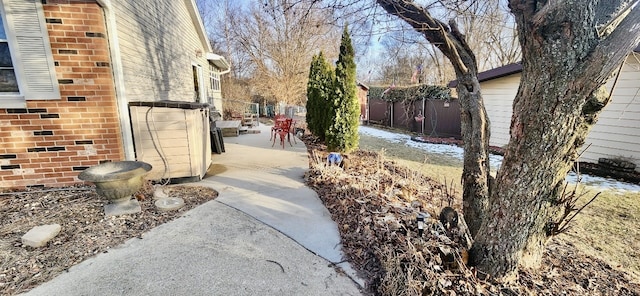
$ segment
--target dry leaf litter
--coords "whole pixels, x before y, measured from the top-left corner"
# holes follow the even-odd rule
[[[382,153],[359,151],[349,154],[344,169],[326,165],[326,147],[311,136],[304,136],[310,155],[310,169],[306,175],[306,182],[317,192],[337,224],[341,235],[346,259],[351,262],[367,281],[366,291],[373,295],[640,295],[640,285],[631,282],[628,275],[613,268],[599,259],[577,253],[572,245],[557,239],[551,240],[544,254],[544,268],[536,271],[521,271],[515,283],[500,283],[490,279],[480,280],[478,274],[466,266],[466,251],[471,244],[464,223],[451,229],[445,229],[438,216],[441,208],[451,206],[459,211],[461,207],[460,193],[453,190],[455,186],[438,183],[416,172],[386,159]],[[421,212],[429,214],[423,235],[418,234],[417,217]]]
[[[119,216],[105,217],[103,207],[106,201],[95,193],[94,187],[88,186],[40,190],[36,189],[24,192],[7,192],[0,194],[0,295],[12,295],[25,292],[65,271],[72,266],[100,253],[106,253],[111,248],[121,244],[132,238],[142,238],[142,234],[150,229],[179,217],[184,212],[217,197],[217,192],[209,188],[190,186],[168,186],[164,188],[167,195],[184,199],[186,205],[178,210],[165,212],[157,210],[153,202],[153,188],[148,182],[135,196],[140,202],[142,209],[141,213]],[[21,236],[34,226],[58,223],[62,226],[61,232],[43,247],[35,248],[24,246],[21,241]]]

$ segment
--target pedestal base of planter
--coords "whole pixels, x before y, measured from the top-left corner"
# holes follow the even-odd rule
[[[128,214],[141,213],[141,207],[137,199],[133,198],[128,200],[116,203],[110,203],[105,205],[104,208],[105,216],[109,217],[110,216],[116,216]]]
[[[163,212],[177,210],[181,208],[185,205],[184,200],[181,198],[167,197],[165,198],[161,198],[156,200],[155,202],[155,206],[156,206],[158,210]]]

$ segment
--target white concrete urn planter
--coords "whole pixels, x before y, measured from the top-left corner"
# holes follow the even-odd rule
[[[120,161],[116,162],[108,162],[88,168],[79,174],[78,178],[82,180],[91,182],[95,184],[97,194],[103,197],[109,201],[105,206],[105,216],[114,216],[141,212],[141,208],[138,202],[132,195],[140,189],[144,183],[146,174],[152,169],[151,165],[147,163],[138,161]]]

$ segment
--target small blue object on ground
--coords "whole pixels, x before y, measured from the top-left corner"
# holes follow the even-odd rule
[[[330,152],[327,158],[327,164],[328,166],[335,165],[340,165],[343,159],[340,153],[334,152]]]

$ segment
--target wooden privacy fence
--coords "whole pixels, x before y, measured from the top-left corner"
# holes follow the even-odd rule
[[[378,123],[386,126],[403,129],[433,137],[452,137],[457,139],[461,139],[461,123],[460,106],[457,99],[445,100],[430,99],[411,101],[400,101],[392,102],[377,98],[369,98],[369,121],[373,123]],[[421,114],[423,118],[422,121],[416,120]]]

